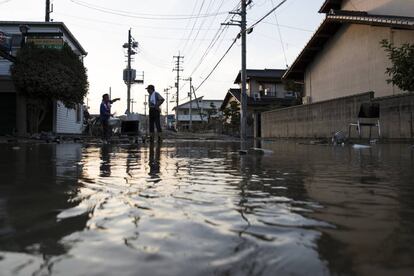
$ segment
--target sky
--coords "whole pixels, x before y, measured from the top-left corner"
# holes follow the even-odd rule
[[[193,84],[197,89],[197,97],[202,96],[206,99],[223,99],[230,88],[235,87],[234,81],[241,67],[241,44],[239,39],[207,81],[200,85],[227,50],[240,30],[239,26],[222,26],[221,23],[228,22],[230,16],[228,12],[232,11],[240,4],[239,0],[99,0],[51,0],[53,4],[52,19],[57,22],[64,22],[88,53],[84,61],[88,71],[89,89],[87,100],[91,113],[98,113],[102,94],[107,93],[111,86],[112,98],[120,97],[121,101],[114,103],[113,108],[117,115],[123,115],[126,109],[127,89],[122,79],[122,73],[126,66],[125,49],[121,46],[128,41],[128,30],[132,29],[132,35],[139,44],[139,50],[131,66],[139,72],[144,72],[144,84],[133,85],[131,96],[134,100],[133,112],[144,113],[144,103],[145,87],[151,83],[165,98],[164,89],[174,86],[176,75],[173,56],[184,55],[182,78],[187,79],[192,76]],[[254,28],[253,32],[247,36],[247,69],[284,69],[287,65],[291,65],[322,21],[324,16],[317,13],[325,0],[289,0]],[[45,21],[45,0],[0,0],[0,19],[14,21]],[[276,6],[282,0],[253,0],[247,11],[248,26],[250,26]],[[180,81],[179,104],[188,101],[189,81]],[[176,89],[172,89],[169,98],[169,111],[175,106],[175,97]],[[166,103],[163,108],[165,114]]]

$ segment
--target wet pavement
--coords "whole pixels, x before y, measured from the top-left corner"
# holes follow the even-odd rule
[[[337,147],[305,145],[285,141],[264,143],[265,153],[255,152],[239,156],[239,143],[221,142],[166,142],[161,144],[137,145],[26,144],[16,146],[0,143],[0,275],[414,275],[414,150],[408,145],[374,145],[370,148]]]

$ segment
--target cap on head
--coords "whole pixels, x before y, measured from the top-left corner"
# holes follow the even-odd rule
[[[150,90],[154,91],[155,89],[154,85],[148,85],[146,88],[146,90]]]
[[[106,93],[102,95],[103,100],[106,96],[107,97],[109,98],[109,94]]]

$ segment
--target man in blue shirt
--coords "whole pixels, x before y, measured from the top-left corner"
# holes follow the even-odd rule
[[[102,101],[100,107],[100,119],[102,126],[103,133],[103,137],[104,141],[108,141],[110,137],[110,133],[109,120],[112,115],[113,117],[113,114],[111,114],[111,104],[121,99],[117,98],[111,101],[108,94],[104,94],[102,97]]]

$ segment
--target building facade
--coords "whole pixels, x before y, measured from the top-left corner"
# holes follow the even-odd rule
[[[311,39],[285,74],[284,78],[304,83],[304,105],[296,107],[265,112],[263,116],[264,138],[284,137],[291,138],[306,138],[331,137],[335,132],[342,131],[352,137],[349,128],[350,123],[357,121],[360,108],[362,104],[373,103],[379,106],[379,115],[381,123],[381,138],[390,139],[414,139],[414,95],[401,90],[386,81],[390,78],[386,73],[387,68],[392,65],[385,50],[381,45],[381,41],[385,39],[398,46],[404,43],[414,44],[414,0],[326,0],[320,10],[326,17]],[[362,138],[371,137],[363,132]]]
[[[387,82],[386,68],[392,65],[380,42],[385,39],[398,46],[404,43],[414,43],[414,20],[412,12],[414,8],[414,1],[394,0],[384,0],[374,1],[370,0],[348,1],[331,0],[325,2],[320,12],[326,13],[326,18],[304,49],[286,73],[284,78],[291,79],[304,82],[304,103],[314,103],[371,91],[375,92],[375,97],[397,95],[405,92]]]
[[[177,109],[178,123],[179,127],[183,130],[187,130],[191,127],[196,127],[201,125],[204,123],[208,123],[211,118],[220,116],[220,108],[223,102],[222,100],[205,100],[204,97],[199,97],[199,98],[189,101],[174,108],[173,110]]]
[[[247,69],[247,107],[248,111],[247,118],[247,124],[246,129],[247,137],[261,137],[261,114],[262,112],[282,107],[291,106],[295,104],[298,96],[295,92],[286,91],[282,78],[286,70],[280,69],[267,69],[259,70]],[[223,110],[230,107],[232,102],[241,103],[241,73],[239,72],[234,83],[238,85],[239,89],[229,89],[220,109]]]
[[[75,53],[82,59],[88,54],[86,52],[74,36],[64,24],[60,22],[26,22],[0,21],[0,32],[9,39],[11,40],[10,47],[2,50],[11,56],[15,56],[22,43],[23,38],[26,42],[30,42],[45,48],[57,48],[62,47],[64,43],[68,44]],[[28,133],[27,118],[28,115],[26,98],[18,93],[15,88],[11,79],[10,68],[12,62],[3,57],[0,57],[0,135],[11,134],[15,134],[23,136]],[[73,109],[66,108],[62,102],[54,102],[48,108],[46,116],[38,131],[43,131],[52,132],[58,134],[78,134],[82,133],[83,123],[83,117],[82,104]],[[23,25],[28,29],[24,36],[21,30]]]

